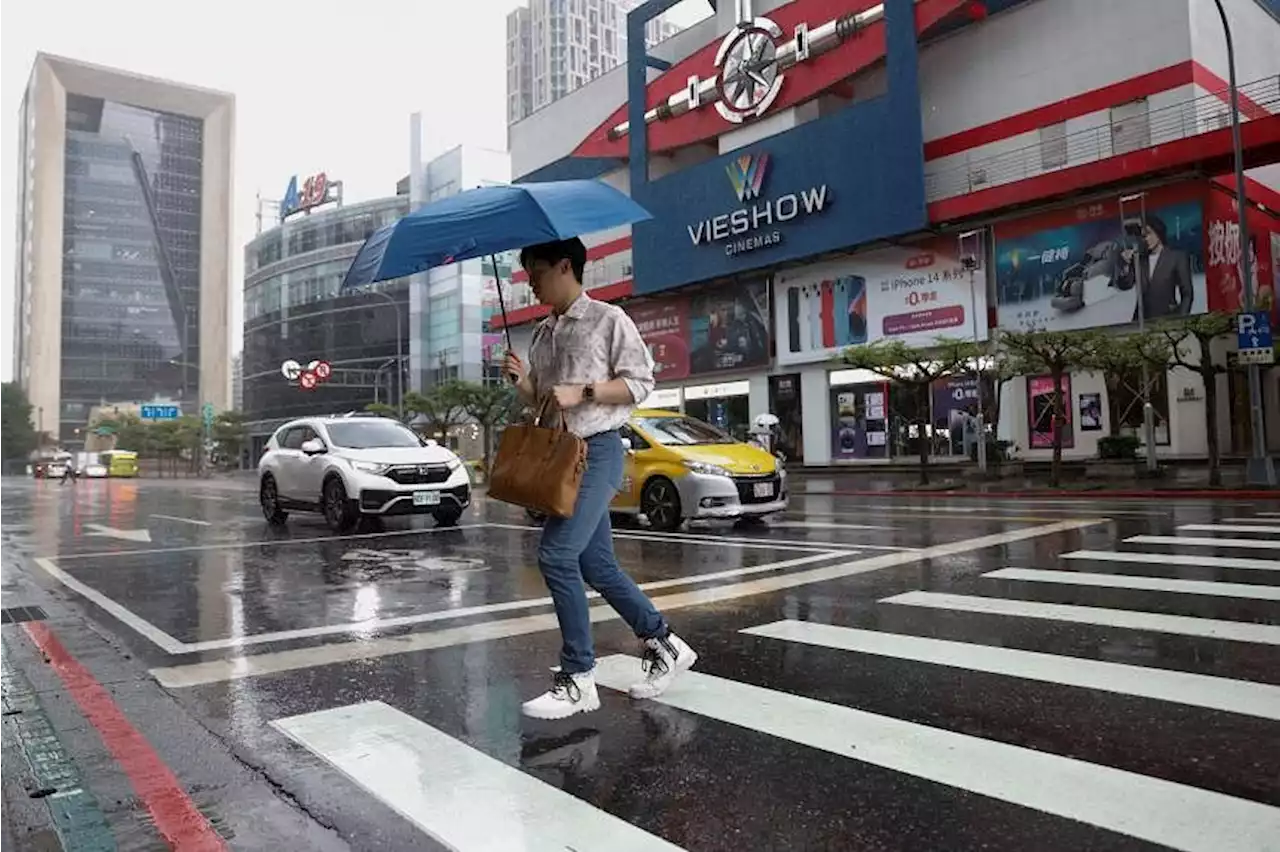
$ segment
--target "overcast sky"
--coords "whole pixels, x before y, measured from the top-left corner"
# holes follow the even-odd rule
[[[395,181],[408,172],[408,115],[423,111],[427,158],[461,143],[505,149],[505,16],[520,0],[232,0],[176,3],[151,0],[47,0],[40,2],[4,2],[0,33],[0,168],[0,268],[3,345],[0,349],[0,373],[6,381],[11,375],[18,110],[34,56],[40,51],[235,93],[237,113],[235,168],[233,290],[241,291],[242,246],[255,234],[255,195],[279,199],[290,176],[324,171],[343,182],[348,202],[393,194]],[[685,26],[709,14],[705,0],[684,0],[672,18]]]

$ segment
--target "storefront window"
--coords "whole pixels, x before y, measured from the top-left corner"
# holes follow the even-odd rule
[[[884,458],[888,458],[888,387],[883,382],[833,386],[830,391],[832,419],[832,459],[837,461]]]
[[[1143,415],[1142,378],[1141,371],[1136,370],[1128,374],[1116,376],[1112,380],[1108,395],[1111,422],[1117,434],[1143,436]],[[1151,383],[1148,391],[1155,416],[1155,441],[1158,446],[1169,446],[1171,442],[1169,423],[1169,398],[1167,373],[1162,372],[1149,377]]]
[[[800,390],[800,374],[795,374],[769,377],[769,411],[779,419],[779,432],[778,449],[790,461],[803,462],[803,423]]]
[[[749,386],[745,380],[714,385],[693,386],[685,388],[685,412],[691,416],[710,424],[740,440],[745,440],[750,425]]]
[[[1055,423],[1054,413],[1056,394],[1054,380],[1047,376],[1027,378],[1028,407],[1030,446],[1034,449],[1052,448],[1056,429],[1063,429],[1062,448],[1074,448],[1074,438],[1071,383],[1068,375],[1062,378],[1062,393],[1061,414],[1063,422]]]

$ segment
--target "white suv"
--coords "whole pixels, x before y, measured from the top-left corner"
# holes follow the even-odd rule
[[[290,510],[320,511],[335,532],[349,531],[362,516],[432,514],[440,525],[454,525],[471,501],[470,479],[462,462],[454,453],[432,441],[420,439],[413,431],[392,419],[354,416],[300,419],[282,426],[271,438],[259,463],[260,503],[267,521],[275,526],[284,524]]]

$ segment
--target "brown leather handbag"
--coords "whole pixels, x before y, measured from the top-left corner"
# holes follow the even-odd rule
[[[532,424],[514,424],[507,426],[502,435],[489,478],[488,496],[554,517],[566,518],[572,516],[586,464],[587,450],[586,442],[566,429],[563,415],[549,395],[541,404]],[[554,425],[545,425],[549,420],[546,412],[555,406]]]

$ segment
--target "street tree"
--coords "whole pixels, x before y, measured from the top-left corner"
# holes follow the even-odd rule
[[[1218,376],[1228,373],[1227,366],[1216,362],[1212,354],[1211,342],[1234,332],[1237,322],[1231,314],[1215,312],[1185,317],[1159,324],[1154,329],[1166,342],[1165,360],[1158,369],[1166,369],[1169,364],[1189,371],[1199,376],[1204,385],[1205,403],[1204,408],[1210,485],[1221,485],[1221,457],[1217,413],[1218,391]]]
[[[218,413],[212,425],[211,437],[218,445],[223,455],[234,462],[236,467],[240,465],[244,448],[249,439],[246,414],[236,410],[229,410]]]
[[[1050,485],[1056,487],[1060,484],[1061,476],[1063,434],[1067,423],[1064,379],[1072,371],[1087,368],[1098,347],[1099,333],[1090,330],[1074,331],[1057,331],[1033,330],[1029,331],[1006,331],[1000,335],[1000,358],[1006,361],[1008,369],[1027,377],[1047,375],[1053,380],[1053,392],[1051,402],[1051,425],[1053,441],[1053,451],[1050,475]]]
[[[520,403],[514,387],[504,382],[500,384],[474,384],[468,389],[464,402],[466,413],[481,427],[483,446],[483,468],[487,476],[492,457],[493,432],[498,427],[505,425],[520,410]]]
[[[929,415],[932,387],[938,380],[967,373],[981,352],[978,345],[968,340],[939,338],[931,348],[912,347],[900,340],[885,340],[870,344],[849,347],[842,352],[839,360],[852,367],[867,370],[907,388],[916,400],[916,424],[919,436],[919,483],[924,485],[929,483],[928,467],[930,443],[927,438],[929,431]]]
[[[381,402],[373,402],[365,405],[364,411],[373,414],[386,418],[396,418],[397,414],[395,407]]]
[[[15,382],[5,382],[3,386],[0,401],[0,448],[4,461],[19,459],[27,459],[33,451],[37,449],[38,437],[31,421],[32,406],[23,388]]]
[[[1109,424],[1108,434],[1115,438],[1132,414],[1132,405],[1120,407],[1124,398],[1141,401],[1147,399],[1157,385],[1159,375],[1164,372],[1169,361],[1169,344],[1163,335],[1151,328],[1144,331],[1121,335],[1097,334],[1093,348],[1085,359],[1084,368],[1101,374],[1107,389]],[[1143,375],[1144,366],[1147,374],[1144,384]]]
[[[443,444],[447,442],[448,433],[452,429],[469,421],[466,406],[471,384],[460,380],[449,380],[435,386],[424,393],[410,392],[405,394],[403,402],[404,409],[408,412],[422,417],[425,422],[423,430],[430,437],[434,437]]]

